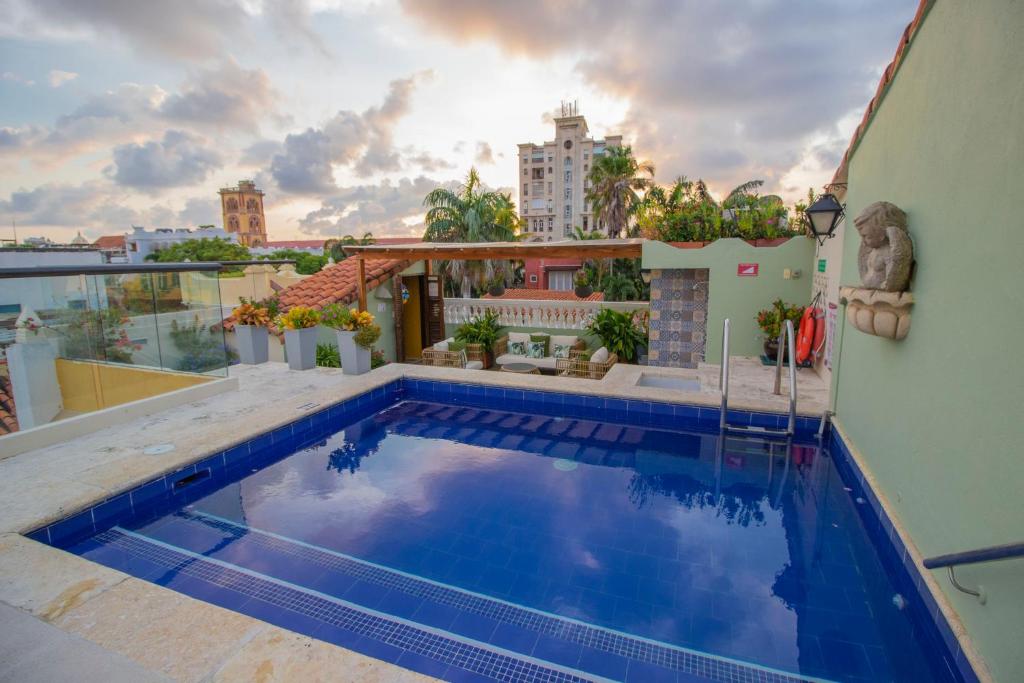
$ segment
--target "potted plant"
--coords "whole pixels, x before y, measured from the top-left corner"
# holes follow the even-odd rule
[[[268,361],[268,348],[270,315],[267,308],[249,303],[245,303],[234,309],[232,315],[235,322],[235,332],[240,362],[244,364],[261,364]]]
[[[277,326],[284,330],[286,353],[289,366],[291,370],[307,370],[316,367],[316,345],[318,332],[316,328],[320,321],[320,313],[312,308],[301,306],[294,306],[275,320]]]
[[[782,327],[787,319],[793,321],[795,326],[800,320],[803,310],[798,306],[784,303],[780,298],[773,302],[772,307],[758,312],[756,319],[759,327],[764,336],[764,354],[770,360],[775,362],[778,358],[778,341]],[[786,361],[785,350],[782,361]]]
[[[505,283],[503,277],[496,276],[489,281],[487,288],[488,294],[494,297],[501,297],[505,292]]]
[[[324,308],[323,324],[335,330],[337,335],[339,352],[343,373],[351,375],[363,374],[371,370],[371,351],[373,344],[381,337],[381,327],[374,323],[374,316],[366,311],[359,312],[340,304],[332,304]]]
[[[593,289],[591,278],[587,270],[581,269],[576,272],[574,279],[575,289],[574,291],[576,296],[580,298],[586,298],[592,295],[594,290]]]
[[[498,337],[500,326],[497,313],[489,310],[481,316],[475,317],[465,323],[456,330],[455,339],[466,344],[467,357],[474,360],[481,360],[485,369],[490,367],[493,363],[493,349]]]
[[[647,345],[647,335],[643,329],[636,324],[631,314],[603,307],[595,316],[587,329],[588,333],[598,337],[609,352],[615,354],[626,362],[633,362],[637,357],[637,348]]]

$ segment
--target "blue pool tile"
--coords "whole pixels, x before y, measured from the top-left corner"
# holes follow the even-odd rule
[[[460,610],[450,606],[439,604],[429,600],[425,600],[412,616],[413,620],[419,623],[444,629],[448,629],[455,619],[460,614]]]
[[[533,649],[532,656],[553,663],[571,667],[576,667],[583,649],[581,645],[542,634],[538,639]]]
[[[400,648],[369,637],[364,636],[357,641],[352,645],[352,649],[374,658],[391,663],[397,663],[398,660],[406,651]]]
[[[104,530],[128,518],[132,515],[131,497],[129,493],[124,493],[101,503],[93,508],[93,520],[98,531]]]
[[[94,528],[91,508],[55,523],[49,527],[49,533],[52,543],[58,546],[68,545],[93,534]]]
[[[622,656],[584,646],[579,659],[577,668],[588,673],[593,674],[614,680],[623,680],[626,676],[629,660]]]
[[[356,644],[363,639],[361,635],[343,627],[328,623],[322,623],[312,636],[318,639],[342,647],[353,649]]]
[[[867,658],[867,654],[862,645],[826,638],[818,638],[824,662],[829,671],[835,675],[840,673],[846,677],[870,678],[872,674],[872,668]]]
[[[223,453],[223,458],[227,467],[237,465],[249,459],[249,446],[247,442],[230,448]]]
[[[465,636],[483,642],[489,642],[498,624],[497,620],[469,612],[461,612],[456,617],[452,623],[448,628],[450,632]]]
[[[548,588],[549,581],[546,579],[525,574],[519,574],[513,583],[512,587],[509,592],[509,595],[525,604],[535,604],[540,603]]]
[[[131,491],[130,494],[132,504],[136,512],[140,511],[142,508],[167,492],[166,480],[162,477],[146,484]]]
[[[629,661],[625,679],[626,683],[676,683],[677,677],[675,671],[670,669],[641,661],[633,660]]]
[[[539,637],[538,632],[520,627],[512,624],[499,622],[492,633],[487,642],[499,647],[516,652],[525,653],[531,653]]]
[[[361,580],[356,580],[343,595],[344,599],[366,607],[375,608],[385,597],[388,593],[390,589],[385,586]]]
[[[287,609],[282,609],[278,606],[268,603],[256,598],[251,598],[235,610],[247,615],[303,635],[314,636],[322,626],[323,622],[308,615]]]
[[[614,572],[607,574],[602,590],[609,595],[617,597],[628,598],[632,599],[637,596],[639,580],[636,576],[622,572]]]
[[[461,668],[455,665],[451,665],[444,675],[444,679],[453,683],[493,683],[495,678],[488,676]]]

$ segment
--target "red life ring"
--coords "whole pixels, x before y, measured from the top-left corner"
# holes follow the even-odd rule
[[[812,305],[806,308],[801,319],[797,338],[796,351],[796,359],[799,364],[805,363],[810,358],[812,344],[815,334],[815,307]]]

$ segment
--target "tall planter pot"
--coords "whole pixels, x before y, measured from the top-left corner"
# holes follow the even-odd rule
[[[269,345],[269,333],[267,328],[259,325],[235,325],[235,331],[240,361],[243,364],[261,364],[268,361]]]
[[[286,352],[289,368],[293,370],[307,370],[316,367],[316,344],[319,330],[315,327],[302,329],[285,331],[285,342]]]
[[[354,339],[356,332],[352,331],[337,330],[337,336],[339,352],[343,373],[349,375],[359,375],[368,372],[371,366],[371,353],[370,349],[358,345]]]

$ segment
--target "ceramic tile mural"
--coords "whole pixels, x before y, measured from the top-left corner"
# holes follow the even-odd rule
[[[648,364],[654,366],[694,368],[704,359],[709,277],[709,269],[652,269],[650,297],[650,331]]]

